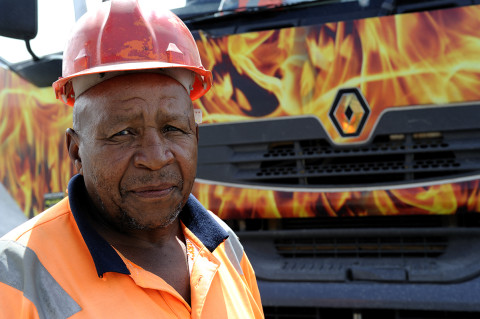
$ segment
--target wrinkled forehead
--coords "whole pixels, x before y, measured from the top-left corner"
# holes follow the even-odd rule
[[[100,117],[111,116],[124,113],[131,114],[134,107],[147,106],[162,106],[164,115],[172,114],[182,114],[188,117],[193,110],[193,106],[191,100],[183,86],[175,80],[170,77],[160,74],[155,73],[143,74],[136,73],[134,74],[123,74],[103,81],[76,99],[74,109],[74,120],[85,120],[94,123],[98,123]]]

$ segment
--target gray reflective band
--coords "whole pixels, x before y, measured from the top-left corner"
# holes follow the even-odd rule
[[[209,214],[218,222],[220,226],[226,230],[229,236],[224,244],[227,257],[240,275],[244,275],[243,270],[240,263],[243,257],[244,251],[243,247],[240,242],[238,238],[231,228],[221,219],[216,215],[209,211]]]
[[[225,251],[227,256],[232,264],[240,275],[244,274],[242,269],[240,263],[243,257],[243,247],[236,236],[233,232],[234,231],[229,231],[229,237],[225,242]]]
[[[68,318],[81,310],[81,308],[55,280],[48,271],[42,264],[33,250],[18,243],[12,241],[0,240],[0,282],[1,282],[23,292],[25,298],[29,299],[36,307],[38,314],[41,319],[45,319]]]

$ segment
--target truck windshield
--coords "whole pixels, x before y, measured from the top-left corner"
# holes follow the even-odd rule
[[[187,18],[190,19],[198,17],[206,17],[214,15],[229,14],[233,14],[241,12],[268,10],[273,8],[290,6],[294,6],[302,4],[321,3],[351,2],[357,0],[191,0],[187,0],[183,6],[172,10],[183,19]]]

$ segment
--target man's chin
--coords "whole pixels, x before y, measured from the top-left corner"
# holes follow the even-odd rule
[[[143,218],[138,218],[131,214],[123,210],[121,217],[119,221],[120,227],[125,230],[156,230],[168,227],[177,219],[179,214],[181,210],[181,205],[178,208],[172,211],[168,214],[164,216],[152,216],[152,218],[145,218],[145,216],[140,216]]]

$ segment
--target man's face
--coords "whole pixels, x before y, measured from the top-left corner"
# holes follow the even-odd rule
[[[78,157],[76,164],[84,178],[88,193],[104,219],[121,229],[154,229],[167,226],[175,219],[188,198],[192,188],[196,172],[198,132],[190,99],[184,87],[171,78],[157,74],[145,73],[119,76],[99,84],[83,94],[78,100],[75,124],[76,136],[70,139],[78,148]]]

